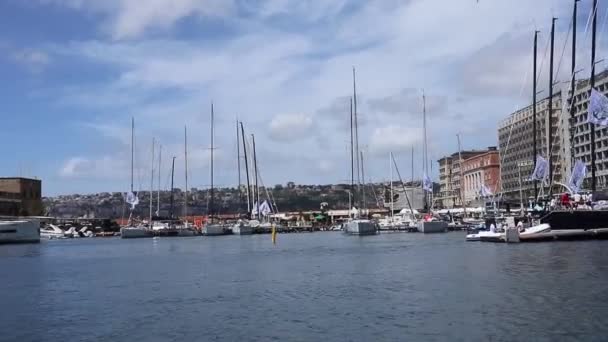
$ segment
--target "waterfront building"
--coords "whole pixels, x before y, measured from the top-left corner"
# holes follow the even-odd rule
[[[13,178],[5,177],[7,178],[0,178],[0,216],[39,216],[43,214],[43,207],[41,197],[41,181],[37,179],[33,179],[17,177]]]
[[[477,154],[462,161],[462,167],[464,195],[464,199],[466,206],[479,206],[484,204],[479,192],[484,185],[491,193],[496,194],[500,189],[500,163],[498,150],[495,146],[491,146],[486,152]]]
[[[462,207],[461,184],[460,157],[463,161],[467,159],[487,152],[487,150],[483,151],[473,150],[465,150],[467,151],[456,152],[448,156],[443,157],[438,160],[439,166],[439,191],[435,197],[436,207],[443,208],[447,208]]]
[[[508,202],[519,203],[520,195],[520,179],[524,200],[534,196],[534,183],[529,179],[534,167],[533,130],[533,106],[529,105],[514,112],[499,123],[498,133],[500,160],[500,180],[503,200]],[[549,154],[549,139],[552,139],[553,182],[562,182],[564,177],[564,171],[567,166],[562,162],[566,153],[564,142],[567,132],[567,120],[563,120],[562,96],[565,92],[559,91],[553,97],[553,112],[550,119],[548,113],[548,97],[538,101],[536,106],[537,118],[536,122],[537,154],[547,158]],[[552,133],[549,138],[549,122],[552,128]],[[541,185],[539,181],[539,191],[541,191]]]

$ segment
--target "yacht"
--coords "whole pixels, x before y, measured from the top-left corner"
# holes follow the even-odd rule
[[[66,237],[64,231],[55,225],[49,224],[40,230],[40,235],[42,238],[51,239],[61,239]]]
[[[23,243],[40,243],[40,223],[36,220],[16,220],[14,221],[0,221],[0,244]]]

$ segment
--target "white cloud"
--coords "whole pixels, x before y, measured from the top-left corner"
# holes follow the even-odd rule
[[[46,52],[38,50],[25,49],[13,53],[13,60],[29,69],[30,71],[35,72],[40,72],[49,65],[50,61],[50,57]]]
[[[370,151],[376,155],[385,154],[391,152],[399,152],[408,151],[412,146],[421,144],[422,140],[422,133],[420,129],[409,127],[405,127],[394,124],[375,128],[372,133],[369,142]]]
[[[302,114],[279,114],[272,119],[269,126],[269,134],[272,139],[283,141],[294,141],[315,134],[313,131],[313,119],[310,115]]]

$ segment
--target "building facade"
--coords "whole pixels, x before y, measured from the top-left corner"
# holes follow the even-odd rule
[[[39,216],[43,214],[43,208],[41,196],[41,181],[36,179],[20,178],[0,178],[0,216]]]
[[[481,205],[480,192],[483,185],[495,195],[500,189],[500,160],[498,151],[496,147],[489,147],[487,152],[470,157],[462,162],[463,176],[464,202],[468,206],[476,206]]]
[[[569,162],[567,171],[569,176],[573,163],[572,156],[576,160],[582,160],[587,165],[587,173],[583,185],[583,189],[591,189],[591,126],[587,122],[589,96],[590,92],[589,79],[578,81],[575,90],[574,97],[569,96],[568,101],[569,107],[573,102],[574,108],[574,118],[571,120],[566,120],[570,125],[566,131],[567,136],[569,132],[574,135],[569,147],[573,150],[567,150],[566,160]],[[607,188],[608,184],[608,128],[599,126],[595,126],[595,151],[596,185],[597,189]],[[608,95],[608,69],[595,76],[595,89],[604,95]]]
[[[534,168],[534,157],[533,139],[534,135],[533,126],[533,106],[529,105],[510,114],[508,118],[499,123],[498,134],[500,161],[500,179],[501,191],[504,201],[518,203],[520,198],[520,180],[524,200],[534,196],[534,182],[529,180]],[[553,176],[553,182],[562,182],[565,168],[563,164],[565,149],[563,138],[565,130],[567,133],[567,120],[563,120],[562,99],[563,91],[558,91],[553,98],[553,109],[550,119],[548,109],[549,97],[537,101],[536,109],[537,113],[536,124],[537,149],[536,154],[548,159],[549,151],[549,139],[552,139],[551,153]],[[549,123],[553,127],[549,138]],[[543,190],[538,182],[539,192]],[[549,189],[544,189],[545,193]]]
[[[388,209],[393,208],[397,212],[403,209],[409,209],[410,204],[414,210],[423,210],[425,207],[425,200],[427,195],[422,188],[422,184],[420,182],[406,183],[404,186],[396,182],[393,185],[393,193],[394,203],[391,203],[388,189],[386,189],[384,207]]]
[[[460,158],[463,161],[469,158],[486,153],[487,151],[468,150],[466,151],[456,152],[448,156],[446,156],[438,160],[439,166],[439,190],[435,198],[435,206],[441,208],[449,208],[462,207],[461,184]]]

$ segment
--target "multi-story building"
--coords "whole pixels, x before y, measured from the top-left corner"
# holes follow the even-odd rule
[[[500,161],[498,151],[496,147],[489,147],[486,152],[463,160],[462,167],[464,198],[465,204],[468,206],[475,205],[473,206],[481,205],[480,197],[480,191],[483,185],[493,193],[497,193],[500,188]]]
[[[530,105],[516,111],[500,123],[498,129],[498,134],[500,158],[500,171],[501,177],[500,182],[502,190],[503,200],[518,203],[520,195],[520,180],[523,195],[525,199],[534,196],[534,182],[529,179],[533,171],[535,157],[533,146],[533,106]],[[537,116],[536,120],[537,154],[547,158],[549,154],[549,139],[552,139],[552,158],[553,182],[562,182],[564,171],[563,159],[565,152],[562,130],[567,132],[567,125],[563,126],[565,121],[562,116],[562,92],[558,91],[553,98],[553,109],[550,121],[552,129],[550,138],[549,133],[548,97],[538,101],[536,106]],[[539,182],[539,192],[541,187]]]
[[[19,178],[0,178],[0,216],[39,216],[43,214],[43,207],[41,197],[41,181],[37,179]]]
[[[587,169],[587,174],[583,184],[583,188],[590,189],[591,185],[591,126],[587,123],[588,105],[590,91],[589,80],[582,80],[577,82],[574,97],[574,119],[569,127],[573,129],[573,140],[570,144],[574,155],[574,160],[581,160],[586,163]],[[595,126],[595,149],[596,185],[597,189],[606,188],[608,185],[608,128],[599,126]],[[601,93],[608,95],[608,69],[595,76],[595,89]],[[565,157],[569,166],[567,170],[569,175],[571,168],[572,162],[570,150],[568,150]],[[572,104],[572,97],[568,97],[568,105]],[[570,133],[570,130],[565,130],[566,134]]]
[[[463,161],[469,158],[485,153],[486,151],[469,150],[467,151],[456,152],[449,156],[446,156],[438,160],[439,166],[439,191],[436,195],[435,200],[437,207],[448,208],[458,207],[462,206],[461,187],[460,157]]]

